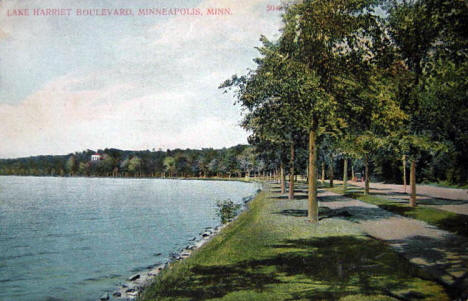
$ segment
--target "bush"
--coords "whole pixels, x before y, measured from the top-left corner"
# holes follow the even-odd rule
[[[232,200],[228,199],[229,200],[218,200],[217,203],[218,211],[217,215],[220,217],[221,221],[222,224],[226,224],[226,223],[231,221],[237,214],[241,207],[241,205],[239,204],[235,204]]]

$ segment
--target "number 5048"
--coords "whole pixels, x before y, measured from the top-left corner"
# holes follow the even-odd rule
[[[282,10],[282,6],[280,5],[267,5],[267,11],[280,11]]]

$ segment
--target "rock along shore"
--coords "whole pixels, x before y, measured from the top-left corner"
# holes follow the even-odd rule
[[[170,259],[164,263],[156,265],[148,270],[133,275],[128,278],[126,282],[121,285],[113,294],[105,293],[97,300],[108,300],[113,299],[122,301],[123,300],[134,300],[141,294],[145,287],[149,286],[158,275],[160,273],[165,269],[171,268],[172,264],[176,262],[188,258],[196,250],[200,248],[209,241],[230,223],[237,219],[240,213],[248,208],[248,203],[254,199],[255,195],[242,198],[243,205],[241,210],[237,216],[228,223],[214,227],[206,227],[199,235],[198,240],[195,236],[191,243],[178,252],[170,253]]]

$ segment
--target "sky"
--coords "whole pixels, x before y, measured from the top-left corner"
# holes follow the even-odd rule
[[[241,108],[235,105],[233,95],[223,93],[217,86],[234,74],[244,74],[256,65],[251,60],[259,54],[256,50],[261,33],[271,39],[278,38],[281,25],[281,12],[267,9],[269,5],[280,5],[279,0],[98,0],[0,0],[0,158],[8,158],[49,154],[66,154],[87,149],[117,148],[134,150],[179,148],[226,147],[247,142],[248,134],[239,125],[241,118]],[[145,8],[177,8],[199,9],[203,15],[139,16],[137,10]],[[78,16],[77,9],[131,9],[134,16]],[[70,9],[70,16],[36,16],[33,11],[37,9]],[[231,15],[207,15],[207,8],[230,9]],[[18,9],[28,10],[29,16],[16,16]]]

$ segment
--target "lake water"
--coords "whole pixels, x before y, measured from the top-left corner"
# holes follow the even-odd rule
[[[0,177],[0,300],[95,300],[105,292],[112,292],[132,274],[144,270],[149,266],[167,261],[172,253],[184,247],[206,227],[218,226],[216,200],[230,199],[240,204],[243,197],[253,195],[259,187],[255,184],[238,182],[147,179],[20,177]]]

